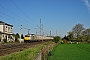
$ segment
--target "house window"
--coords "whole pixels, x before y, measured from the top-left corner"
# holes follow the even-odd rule
[[[6,27],[7,29],[7,26]]]

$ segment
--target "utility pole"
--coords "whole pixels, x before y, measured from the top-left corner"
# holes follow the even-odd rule
[[[40,37],[41,35],[41,17],[40,19]]]
[[[21,39],[22,29],[22,25],[20,25],[20,42],[21,44]]]
[[[36,29],[36,36],[35,34],[36,37],[36,41],[37,39],[37,28],[33,28]]]
[[[43,28],[43,23],[42,26],[42,43],[43,41],[43,33],[44,35]]]
[[[56,37],[57,35],[57,29],[56,31]]]
[[[37,28],[33,28],[36,29],[36,36],[37,34]]]
[[[31,29],[28,29],[28,36],[30,33],[29,34],[30,30]]]
[[[51,30],[50,32],[50,37],[51,35]]]

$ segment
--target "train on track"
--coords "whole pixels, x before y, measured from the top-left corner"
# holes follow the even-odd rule
[[[26,36],[25,34],[24,41],[24,42],[28,42],[41,41],[49,41],[53,39],[53,37],[51,36],[42,36],[34,34],[27,34]]]

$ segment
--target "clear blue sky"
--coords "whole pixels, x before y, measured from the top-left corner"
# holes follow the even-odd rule
[[[47,35],[47,34],[50,35],[50,33],[48,32],[52,31],[52,35],[56,35],[56,31],[57,29],[57,34],[61,36],[62,36],[66,35],[69,30],[70,32],[73,27],[74,26],[78,23],[79,23],[83,24],[85,28],[89,28],[90,26],[90,0],[0,0],[0,20],[13,25],[14,26],[13,28],[13,32],[15,33],[19,33],[20,31],[20,25],[23,25],[23,27],[28,28],[30,29],[30,33],[35,33],[35,28],[37,28],[38,32],[39,35],[40,33],[40,29],[36,27],[39,26],[40,26],[40,18],[42,19],[42,23],[44,27],[44,34]],[[22,32],[23,34],[27,34],[27,30],[25,29],[23,29]]]

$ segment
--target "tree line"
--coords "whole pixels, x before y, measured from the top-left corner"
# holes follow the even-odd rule
[[[71,31],[67,32],[68,35],[64,37],[63,38],[63,39],[70,40],[75,40],[85,42],[90,42],[90,28],[84,28],[83,24],[77,23],[79,24],[77,24],[73,27]]]

